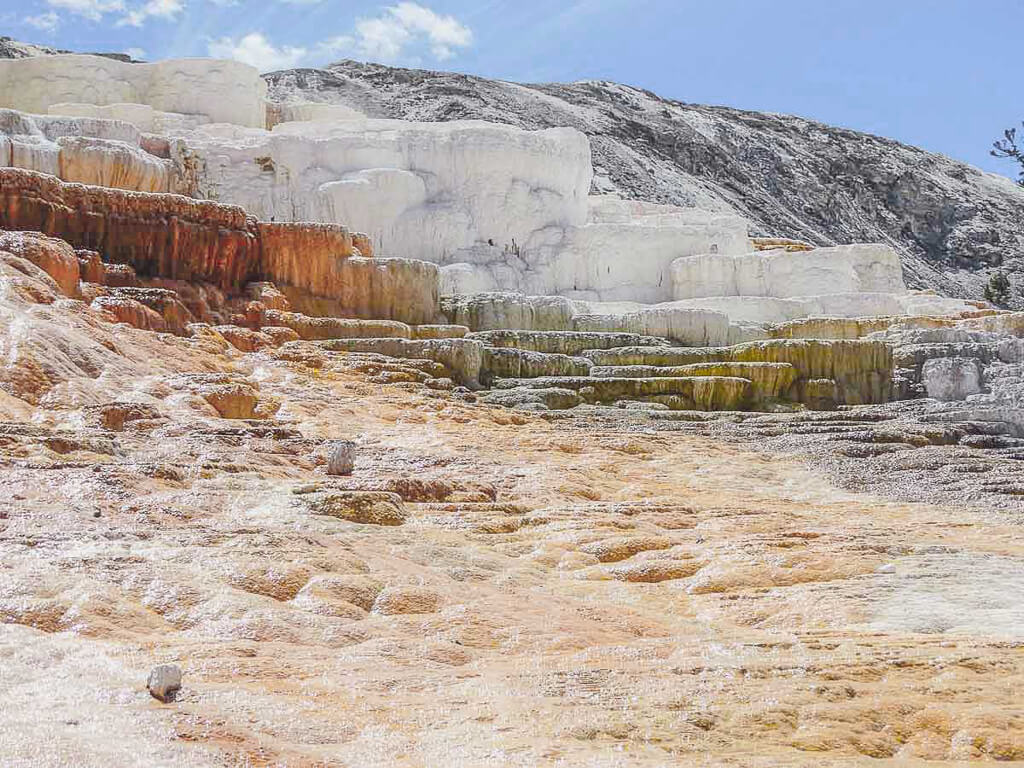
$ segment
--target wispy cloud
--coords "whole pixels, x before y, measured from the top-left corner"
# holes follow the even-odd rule
[[[307,46],[276,45],[264,32],[254,31],[240,38],[223,37],[209,42],[208,53],[212,56],[242,61],[265,71],[288,68],[346,55],[363,57],[381,61],[393,62],[425,48],[438,60],[451,59],[459,50],[472,46],[473,36],[471,29],[453,16],[441,15],[426,7],[413,2],[402,2],[384,8],[378,16],[357,20],[351,33],[327,38]],[[311,3],[319,0],[280,0],[291,3]]]
[[[169,20],[174,18],[185,10],[184,0],[149,0],[145,4],[130,10],[117,22],[118,26],[128,26],[141,27],[148,18],[153,17]]]
[[[43,29],[53,29],[60,21],[59,11],[82,17],[91,21],[100,21],[111,15],[119,16],[116,25],[140,27],[150,18],[172,20],[185,10],[185,0],[148,0],[140,4],[128,6],[123,0],[46,0],[46,4],[53,10],[47,13],[25,19],[25,22]]]
[[[45,32],[52,32],[56,30],[60,22],[60,17],[54,10],[34,16],[29,16],[22,19],[23,23]]]
[[[307,57],[309,49],[299,46],[276,46],[260,32],[253,32],[237,40],[226,37],[211,41],[208,46],[208,52],[212,57],[233,59],[253,66],[264,72],[295,67]]]
[[[472,31],[452,15],[443,16],[426,7],[413,2],[403,2],[387,8],[379,17],[362,19],[356,23],[356,44],[359,52],[367,57],[389,61],[399,58],[409,46],[423,40],[427,42],[433,55],[441,61],[454,57],[456,49],[471,46],[473,38]]]
[[[93,21],[98,21],[107,13],[124,11],[124,0],[46,0],[50,7],[66,11],[72,14],[81,16]]]

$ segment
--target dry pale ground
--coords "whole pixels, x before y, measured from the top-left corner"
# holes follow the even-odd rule
[[[28,308],[3,304],[5,376],[25,398],[4,397],[0,444],[0,764],[6,766],[409,766],[924,765],[926,761],[1024,761],[1024,565],[1020,520],[1011,513],[905,503],[837,491],[795,457],[772,457],[701,437],[560,425],[410,383],[382,384],[334,359],[318,369],[268,353],[252,354],[103,323],[67,302]],[[309,512],[309,483],[323,487],[382,488],[402,494],[409,519],[400,527],[360,524]],[[198,392],[211,381],[181,374],[218,371],[258,385],[262,423],[220,419]],[[144,689],[148,670],[162,661],[179,664],[186,675],[178,701],[162,705]],[[358,465],[352,478],[327,479],[323,467],[327,437],[359,441]],[[95,404],[116,401],[144,404],[149,410],[117,432],[99,427]]]

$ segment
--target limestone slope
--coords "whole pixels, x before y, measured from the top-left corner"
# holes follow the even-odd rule
[[[900,251],[910,287],[932,287],[950,295],[978,298],[993,267],[1002,266],[1017,284],[1024,276],[1024,191],[1008,180],[939,155],[886,139],[790,116],[680,103],[628,85],[592,81],[567,84],[521,85],[452,73],[397,69],[343,60],[324,69],[291,70],[267,74],[271,97],[283,101],[307,100],[344,104],[372,116],[432,121],[481,119],[534,129],[568,125],[584,132],[591,139],[595,169],[594,191],[649,201],[740,213],[753,224],[752,234],[787,236],[826,245],[866,242],[887,242]]]

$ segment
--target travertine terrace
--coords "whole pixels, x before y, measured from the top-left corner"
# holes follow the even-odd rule
[[[1024,315],[906,287],[899,257],[884,244],[818,247],[782,238],[753,238],[738,215],[591,195],[590,143],[568,127],[535,132],[480,122],[438,124],[369,120],[353,105],[271,101],[256,71],[230,62],[192,61],[136,65],[93,57],[55,56],[0,62],[0,630],[0,764],[15,766],[416,766],[915,765],[1024,760],[1022,484]],[[163,702],[146,690],[150,670],[165,663],[183,671],[181,690]],[[354,466],[331,461],[340,440],[354,443]]]

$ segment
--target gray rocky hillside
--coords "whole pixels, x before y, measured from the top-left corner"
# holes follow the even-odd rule
[[[1019,292],[1024,286],[1024,189],[1007,179],[942,156],[886,139],[791,116],[689,104],[663,99],[649,91],[609,82],[524,85],[452,73],[402,69],[345,60],[322,69],[298,69],[267,74],[272,99],[305,100],[350,104],[371,116],[434,121],[485,119],[530,128],[573,126],[591,136],[596,174],[594,191],[665,203],[737,210],[752,222],[755,235],[785,236],[825,245],[859,242],[889,242],[903,255],[907,283],[956,296],[979,298],[993,268],[1004,268]]]

